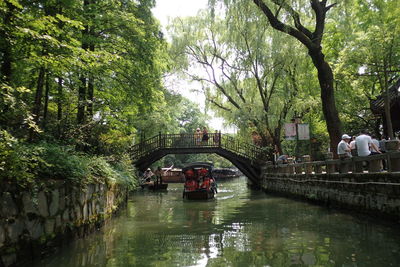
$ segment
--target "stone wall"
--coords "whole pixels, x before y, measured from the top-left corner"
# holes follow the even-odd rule
[[[265,191],[273,193],[300,198],[332,206],[346,209],[354,211],[358,213],[365,213],[377,217],[389,219],[399,223],[400,219],[400,173],[386,173],[345,174],[272,174],[264,173],[262,176],[262,186]]]
[[[72,186],[61,181],[48,181],[39,190],[26,190],[9,185],[1,185],[0,190],[0,266],[13,266],[41,255],[50,249],[54,249],[64,241],[77,236],[82,236],[98,226],[120,206],[126,203],[128,190],[125,186],[116,184],[112,185],[102,184],[89,184],[85,186]]]

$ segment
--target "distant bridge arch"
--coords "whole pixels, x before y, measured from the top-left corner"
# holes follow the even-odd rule
[[[161,134],[160,134],[145,140],[131,147],[131,157],[135,165],[138,169],[143,171],[156,161],[169,154],[178,154],[215,153],[225,158],[231,162],[245,175],[255,184],[259,184],[262,160],[266,158],[265,150],[252,144],[240,142],[228,135],[217,133],[209,133],[209,141],[203,141],[196,139],[196,136],[192,134]]]

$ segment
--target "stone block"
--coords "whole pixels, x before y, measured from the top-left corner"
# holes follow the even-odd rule
[[[92,199],[92,197],[96,190],[96,186],[93,184],[89,184],[87,190],[87,195],[88,199]]]
[[[17,258],[16,253],[9,253],[11,254],[2,255],[2,257],[1,258],[4,265],[5,266],[11,266],[16,262]]]
[[[47,198],[44,192],[42,190],[38,195],[38,204],[39,214],[44,217],[48,217],[49,216],[48,207]]]
[[[56,189],[57,190],[53,190],[51,195],[51,197],[52,195],[50,204],[49,209],[50,216],[54,216],[58,211],[59,207],[59,203],[60,195],[58,190]]]
[[[69,212],[66,208],[62,214],[62,220],[67,222],[68,221],[70,220],[69,216]]]
[[[5,192],[1,198],[0,202],[1,212],[3,216],[7,218],[8,217],[16,216],[18,213],[18,209],[10,193],[11,192]]]
[[[39,213],[37,205],[37,203],[35,203],[33,197],[30,193],[24,192],[22,197],[23,207],[25,214],[30,213],[38,214]]]
[[[80,201],[78,202],[82,205],[86,202],[87,196],[88,195],[84,192],[80,192],[78,201]]]
[[[48,219],[47,221],[46,219],[45,226],[45,232],[48,236],[49,235],[54,233],[55,225],[55,219]]]
[[[66,205],[66,198],[64,194],[60,194],[62,193],[60,191],[59,206],[59,210],[61,210],[61,211],[65,209]]]
[[[55,227],[56,229],[60,227],[62,224],[61,215],[57,215],[55,219]]]
[[[0,228],[0,249],[3,245],[5,240],[5,231],[3,227],[1,225]]]
[[[75,220],[79,220],[82,219],[82,213],[81,208],[80,206],[76,206],[74,210]]]
[[[17,219],[13,221],[14,222],[7,225],[8,237],[9,237],[11,242],[13,243],[18,241],[18,238],[21,234],[24,228],[24,225],[21,220]]]
[[[26,228],[29,232],[32,239],[37,239],[42,236],[43,232],[43,226],[39,220],[35,220],[27,222],[26,223]]]
[[[83,207],[83,219],[85,222],[88,218],[88,203],[85,203]]]

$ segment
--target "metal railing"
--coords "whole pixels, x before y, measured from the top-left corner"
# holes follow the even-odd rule
[[[208,140],[203,140],[203,135],[191,134],[161,134],[152,137],[132,146],[131,151],[132,159],[137,160],[158,150],[163,149],[192,149],[195,154],[197,149],[204,148],[217,148],[224,149],[235,154],[246,158],[253,161],[263,159],[266,151],[262,148],[249,143],[241,142],[230,136],[219,133],[208,133]]]

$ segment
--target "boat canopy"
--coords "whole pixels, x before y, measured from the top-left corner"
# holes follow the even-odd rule
[[[213,169],[213,163],[209,162],[194,162],[189,164],[182,169],[182,172],[186,172],[187,170],[192,169],[204,168],[210,171]]]

